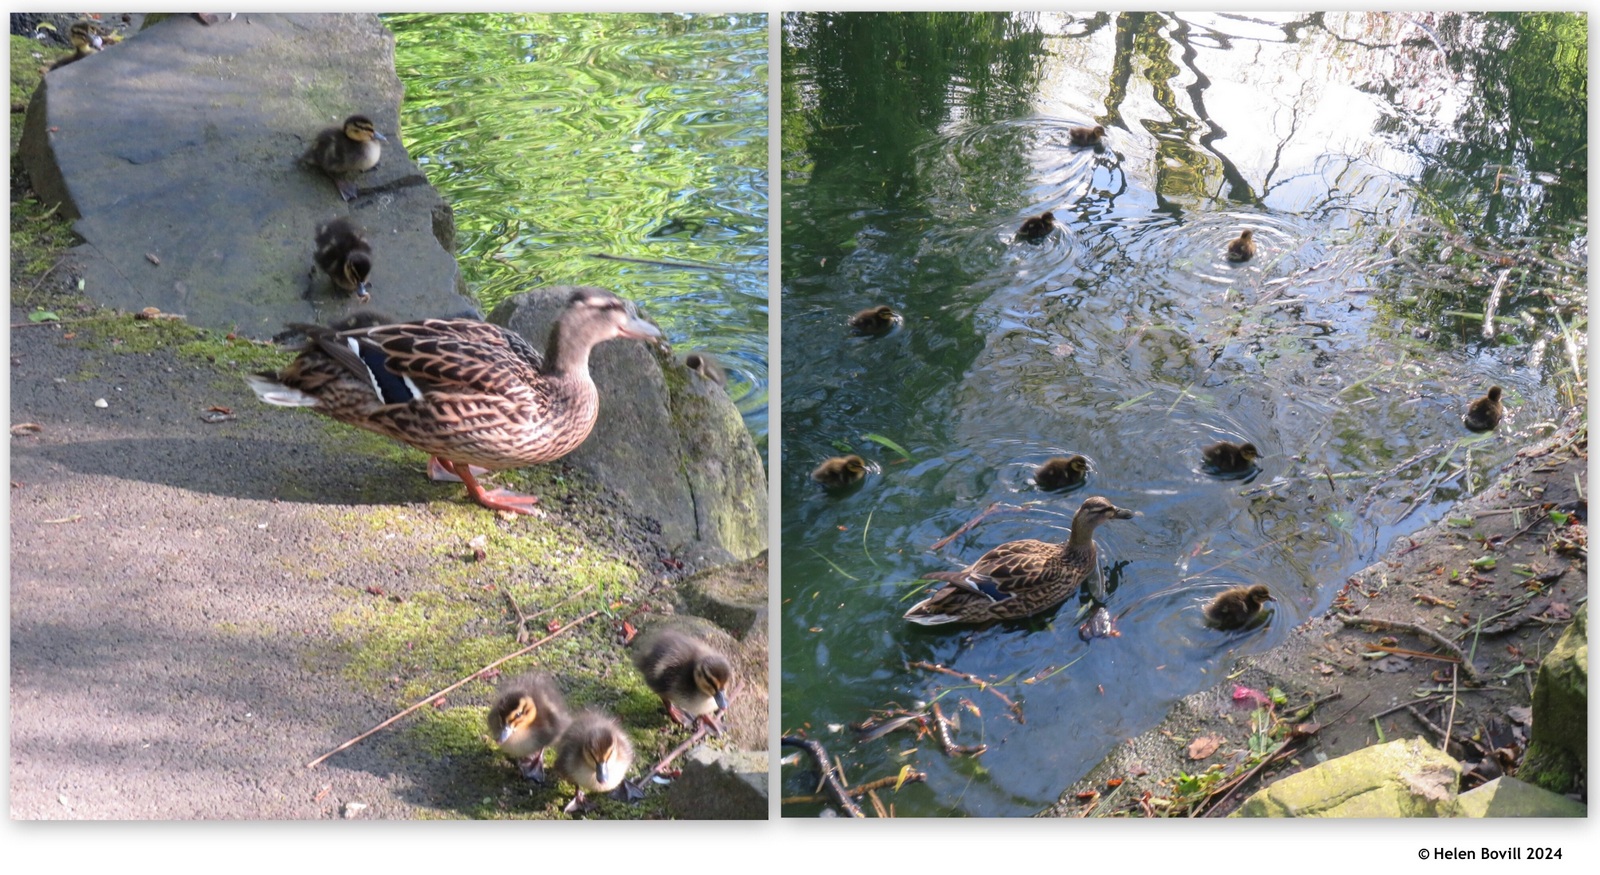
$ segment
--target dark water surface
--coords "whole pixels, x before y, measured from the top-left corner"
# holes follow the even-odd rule
[[[1154,725],[1174,699],[1218,681],[1236,657],[1271,647],[1327,605],[1348,574],[1485,483],[1499,464],[1586,398],[1586,18],[1568,14],[1293,14],[1271,17],[1197,14],[804,14],[785,20],[783,168],[783,725],[824,741],[855,783],[917,767],[930,779],[894,794],[897,815],[1031,815],[1125,739]],[[919,572],[958,566],[1009,539],[1063,539],[1073,510],[1092,494],[1143,514],[1098,530],[1120,637],[1080,641],[1077,600],[1030,622],[938,632],[900,619],[920,591]],[[906,732],[859,744],[844,726],[892,704],[910,708],[935,698],[962,718],[957,743],[990,745],[981,759],[952,760]],[[1226,585],[1265,582],[1279,600],[1268,626],[1230,635],[1205,628],[1197,603]],[[1263,456],[1253,477],[1224,481],[1202,471],[1198,448],[1219,438],[1254,441]],[[828,495],[807,480],[812,465],[842,451],[859,452],[880,469],[858,491]],[[1030,483],[1034,464],[1068,452],[1093,460],[1086,489],[1044,494]],[[1462,429],[1460,412],[1491,383],[1505,387],[1510,417],[1482,437]],[[872,304],[890,304],[907,317],[887,338],[851,337],[844,320]],[[1013,721],[995,695],[905,664],[932,660],[990,681],[1023,706],[1026,724]],[[1038,245],[1012,239],[1023,218],[1051,209],[1063,227]],[[1224,246],[1244,228],[1253,229],[1261,252],[1244,265],[1225,261]],[[991,516],[935,553],[929,547],[998,501],[1024,509]],[[1073,147],[1067,129],[1100,123],[1109,130],[1102,149]]]
[[[396,14],[384,19],[397,38],[396,65],[407,95],[401,111],[406,146],[456,212],[458,259],[470,289],[485,312],[510,295],[538,285],[581,284],[604,286],[640,303],[681,353],[699,348],[712,351],[728,370],[729,386],[758,442],[765,443],[768,370],[767,140],[767,23],[765,14]],[[595,253],[690,265],[674,267],[593,258]]]

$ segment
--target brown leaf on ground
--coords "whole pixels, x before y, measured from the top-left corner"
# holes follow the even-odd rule
[[[1568,604],[1563,602],[1553,602],[1546,610],[1543,616],[1551,620],[1563,621],[1571,619],[1572,615]]]
[[[1192,760],[1203,760],[1216,752],[1225,739],[1219,736],[1212,735],[1195,738],[1187,748],[1187,755]]]

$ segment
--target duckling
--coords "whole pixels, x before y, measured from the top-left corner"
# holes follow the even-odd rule
[[[1503,414],[1502,398],[1502,389],[1498,386],[1491,386],[1485,396],[1472,401],[1463,419],[1464,424],[1469,431],[1484,432],[1492,430],[1497,426]]]
[[[705,379],[713,381],[719,385],[726,386],[726,373],[718,361],[708,353],[703,351],[695,351],[685,356],[684,361],[685,366]]]
[[[1068,132],[1072,144],[1076,146],[1096,146],[1100,143],[1106,131],[1102,125],[1096,125],[1092,127],[1071,127]]]
[[[1202,447],[1202,453],[1206,464],[1218,473],[1240,473],[1250,470],[1259,456],[1257,448],[1251,443],[1236,444],[1225,440]]]
[[[715,715],[728,707],[727,694],[734,680],[733,668],[727,658],[704,641],[680,627],[668,625],[652,629],[634,642],[633,661],[648,685],[662,700],[671,718],[685,726],[702,723],[716,734],[722,734]]]
[[[381,154],[381,143],[388,139],[377,130],[370,119],[361,115],[351,115],[339,126],[322,130],[300,159],[302,163],[319,168],[333,178],[344,201],[353,200],[358,194],[357,186],[343,175],[367,171],[378,164]]]
[[[852,485],[864,479],[867,468],[865,461],[860,456],[852,454],[848,456],[829,458],[811,472],[811,479],[829,488],[838,488]]]
[[[336,286],[348,292],[353,292],[363,304],[370,300],[370,275],[372,268],[371,248],[362,229],[350,219],[340,217],[325,222],[317,229],[315,260],[317,266],[327,274]]]
[[[544,783],[543,751],[558,738],[569,722],[566,703],[554,680],[547,674],[536,672],[515,677],[502,683],[496,700],[487,715],[488,728],[500,750],[516,762],[524,778],[539,783]]]
[[[1039,488],[1047,490],[1056,490],[1082,485],[1086,480],[1086,476],[1089,466],[1088,459],[1082,455],[1075,454],[1069,457],[1053,457],[1037,467],[1034,473],[1034,481]]]
[[[1275,600],[1265,585],[1257,584],[1249,587],[1241,586],[1225,590],[1204,606],[1203,612],[1207,622],[1214,627],[1225,630],[1241,629],[1255,620],[1266,601]]]
[[[1242,262],[1250,260],[1256,253],[1256,246],[1253,241],[1253,231],[1249,229],[1244,229],[1239,237],[1229,242],[1226,248],[1226,257],[1229,262]]]
[[[583,711],[571,721],[556,742],[555,769],[559,776],[575,785],[578,789],[574,798],[565,809],[568,814],[588,809],[585,792],[607,793],[621,785],[633,759],[633,746],[628,736],[614,719],[595,711]]]
[[[1038,242],[1049,236],[1054,227],[1054,219],[1053,212],[1047,211],[1038,216],[1026,219],[1016,234],[1016,238],[1030,242]]]
[[[73,54],[60,58],[47,67],[47,71],[53,71],[102,50],[105,46],[104,40],[93,21],[77,21],[69,28],[69,38],[74,50]]]
[[[881,305],[863,310],[854,315],[848,322],[858,335],[880,336],[890,332],[901,317],[890,307],[886,305]]]

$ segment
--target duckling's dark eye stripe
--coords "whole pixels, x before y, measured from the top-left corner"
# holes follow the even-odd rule
[[[387,357],[379,348],[361,345],[354,337],[346,338],[346,343],[362,360],[365,365],[375,393],[384,404],[408,403],[420,397],[422,393],[413,381],[408,377],[397,375],[388,370],[385,364]]]

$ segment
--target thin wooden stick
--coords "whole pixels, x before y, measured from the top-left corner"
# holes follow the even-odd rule
[[[987,751],[987,746],[982,744],[973,746],[963,746],[955,744],[949,732],[948,723],[938,703],[933,702],[931,709],[933,719],[935,736],[947,756],[978,756]]]
[[[1028,507],[1007,504],[997,501],[992,503],[976,516],[970,519],[955,531],[931,545],[929,551],[936,551],[942,548],[958,537],[974,528],[983,520],[994,513],[1002,511],[1009,512],[1026,512]]]
[[[821,784],[829,790],[830,798],[822,801],[831,801],[838,805],[850,818],[864,818],[862,810],[852,799],[829,760],[827,753],[820,743],[813,740],[794,736],[783,736],[780,741],[780,745],[800,748],[810,754],[821,775]]]
[[[1378,629],[1408,632],[1427,639],[1440,646],[1455,656],[1473,683],[1480,684],[1481,678],[1472,664],[1458,646],[1438,633],[1419,625],[1370,617],[1355,617],[1345,614],[1337,614],[1337,619],[1346,626],[1366,625]]]
[[[953,676],[975,684],[981,689],[993,693],[1011,710],[1019,724],[1025,724],[1025,720],[1019,705],[986,681],[969,674],[965,674],[943,666],[923,661],[907,662],[907,669],[920,669],[938,672]]]
[[[866,783],[849,787],[846,792],[853,796],[862,796],[883,789],[893,787],[900,779],[898,775],[893,775],[874,780]],[[833,797],[825,795],[782,796],[781,804],[814,804],[834,801]],[[907,773],[903,783],[925,783],[927,778],[926,773],[914,770]]]
[[[645,778],[661,774],[671,763],[694,745],[705,738],[709,731],[709,727],[703,723],[699,723],[692,735],[669,752],[645,774]]]
[[[1436,654],[1379,644],[1366,644],[1366,648],[1371,651],[1387,653],[1403,656],[1445,662],[1453,664],[1459,664],[1461,660],[1453,656]]]
[[[345,742],[308,763],[305,768],[315,767],[333,755],[358,743],[444,695],[476,679],[482,674],[541,646],[554,638],[600,614],[600,610],[596,609],[551,633],[545,637],[511,654],[494,661],[455,683],[428,696],[363,733]]]

